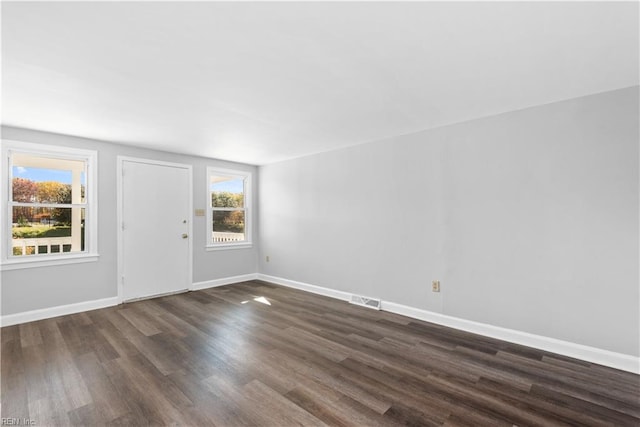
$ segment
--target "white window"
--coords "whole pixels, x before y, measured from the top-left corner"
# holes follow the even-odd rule
[[[250,203],[251,199],[251,173],[247,172],[209,167],[207,171],[207,246],[211,249],[243,248],[251,246],[251,219],[252,215]]]
[[[10,141],[3,141],[3,165],[9,166],[2,172],[3,180],[7,185],[3,186],[2,197],[6,217],[3,223],[6,229],[2,253],[2,268],[7,269],[96,260],[97,254],[96,167],[97,152],[93,151]]]

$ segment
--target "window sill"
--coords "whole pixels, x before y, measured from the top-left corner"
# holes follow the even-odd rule
[[[0,266],[0,270],[3,271],[20,269],[44,267],[62,265],[82,263],[92,262],[96,262],[100,255],[96,253],[91,254],[82,254],[65,256],[32,258],[28,259],[12,260],[4,261]]]
[[[248,249],[253,247],[251,246],[253,246],[251,242],[244,242],[246,243],[227,244],[207,245],[205,248],[206,251],[231,250],[236,249]]]

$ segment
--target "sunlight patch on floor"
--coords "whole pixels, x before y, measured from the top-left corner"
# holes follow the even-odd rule
[[[259,302],[263,304],[268,305],[270,306],[271,304],[268,300],[268,299],[263,296],[261,296],[253,298],[253,301]],[[241,304],[245,304],[250,302],[250,300],[244,300],[246,301],[242,301]]]

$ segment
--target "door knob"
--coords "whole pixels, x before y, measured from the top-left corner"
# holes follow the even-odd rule
[[[183,235],[182,233],[182,238],[185,239],[189,238],[188,237],[188,234],[184,233]]]

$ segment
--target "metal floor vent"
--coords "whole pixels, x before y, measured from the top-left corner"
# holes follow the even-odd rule
[[[368,298],[363,296],[351,295],[350,303],[378,310],[382,309],[381,308],[381,300],[379,299]]]

